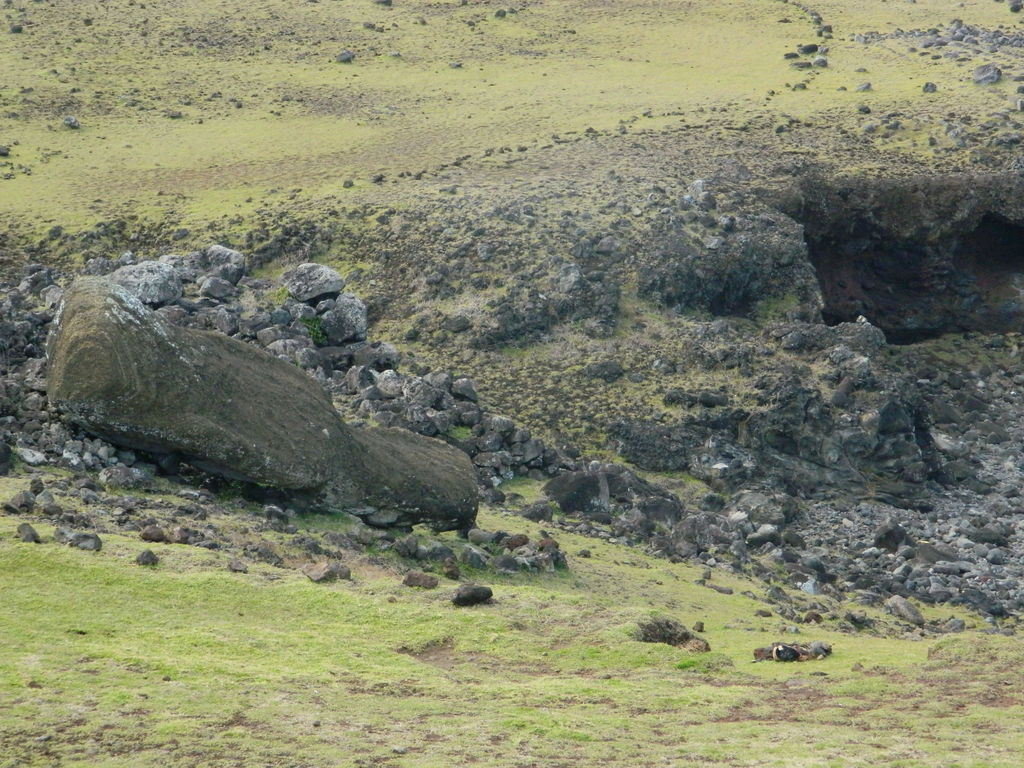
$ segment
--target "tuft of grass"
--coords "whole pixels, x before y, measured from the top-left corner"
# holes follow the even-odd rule
[[[327,335],[322,326],[322,320],[318,317],[312,317],[310,318],[303,318],[301,322],[308,330],[310,338],[316,345],[321,346],[325,345],[328,340]]]

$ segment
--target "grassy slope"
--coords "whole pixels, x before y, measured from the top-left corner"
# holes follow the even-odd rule
[[[729,128],[760,125],[767,132],[786,116],[815,123],[820,131],[860,125],[856,106],[866,101],[879,110],[899,108],[923,119],[885,142],[915,153],[924,152],[924,131],[949,110],[982,114],[1008,107],[1011,83],[982,89],[969,85],[964,64],[912,55],[898,42],[867,47],[848,41],[855,32],[944,25],[952,13],[945,0],[923,0],[915,4],[866,1],[821,2],[815,6],[836,30],[828,69],[808,74],[791,70],[781,56],[799,43],[815,41],[812,25],[797,7],[773,0],[719,0],[715,3],[610,1],[595,3],[537,1],[522,5],[519,13],[498,20],[488,4],[404,0],[388,10],[364,0],[306,3],[175,0],[159,3],[55,1],[28,5],[24,16],[5,8],[6,21],[26,24],[24,34],[0,34],[0,144],[18,143],[9,160],[14,178],[0,182],[2,210],[41,229],[55,223],[74,228],[113,214],[178,219],[191,225],[252,212],[258,207],[291,208],[328,196],[346,205],[379,195],[367,179],[375,173],[429,170],[468,154],[483,166],[503,167],[505,155],[483,159],[484,150],[503,146],[537,148],[558,135],[594,128],[604,133],[649,111],[648,130],[711,122],[707,132],[687,140],[712,148],[737,136]],[[1018,22],[1002,4],[970,0],[954,10],[964,20],[989,26]],[[392,205],[423,190],[407,186],[384,193]],[[335,64],[332,57],[345,47],[358,54],[353,65]],[[83,127],[74,132],[59,125],[63,114],[77,114]],[[919,87],[927,78],[943,84],[939,93],[925,98]],[[801,152],[800,137],[785,137],[780,148]],[[875,86],[871,94],[854,93],[853,86],[868,78]],[[810,84],[805,92],[786,88],[802,78]],[[356,187],[342,191],[341,181],[357,179]],[[384,31],[363,28],[368,21]]]
[[[696,568],[653,560],[620,546],[559,534],[573,565],[569,574],[496,579],[496,604],[460,610],[448,604],[449,587],[428,593],[400,587],[398,574],[365,560],[353,561],[354,582],[316,586],[294,571],[252,565],[245,575],[225,571],[226,555],[183,546],[153,545],[163,562],[151,571],[130,564],[142,542],[106,533],[102,553],[84,553],[54,544],[30,545],[14,541],[15,519],[0,518],[0,623],[0,766],[292,766],[591,765],[652,766],[680,764],[751,766],[1013,766],[1024,744],[1020,644],[1013,639],[969,634],[947,639],[855,637],[804,627],[804,637],[831,640],[837,652],[826,662],[797,666],[747,664],[752,647],[779,637],[781,621],[752,616],[761,603],[738,593],[762,587],[716,572],[714,581],[737,590],[728,597],[694,584]],[[705,622],[714,653],[706,658],[630,639],[636,620],[652,613]],[[482,525],[537,533],[534,525],[485,513]],[[585,546],[594,552],[591,560],[572,556]],[[5,495],[24,480],[1,481]],[[53,530],[39,524],[45,541]]]

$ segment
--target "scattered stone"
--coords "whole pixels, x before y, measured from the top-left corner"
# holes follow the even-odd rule
[[[156,566],[159,562],[159,558],[152,550],[146,549],[139,553],[135,560],[136,564],[147,567]]]
[[[891,552],[895,552],[909,539],[906,530],[897,523],[892,520],[888,520],[881,526],[875,530],[873,537],[873,542],[874,546]]]
[[[451,580],[458,580],[461,576],[461,571],[454,557],[447,557],[442,564],[442,572],[445,577]]]
[[[460,587],[455,593],[452,599],[454,605],[462,607],[472,606],[491,601],[493,597],[493,593],[490,587],[483,586],[471,585],[467,584]]]
[[[318,263],[303,263],[292,269],[285,272],[282,276],[282,282],[291,297],[302,302],[309,302],[330,295],[339,293],[344,289],[345,283],[343,278],[334,270]]]
[[[439,583],[438,578],[433,575],[417,571],[409,571],[403,579],[403,585],[410,587],[416,587],[426,589],[433,589],[437,587]]]
[[[0,476],[7,475],[11,470],[13,458],[13,453],[10,447],[5,442],[0,442]]]
[[[48,400],[72,421],[124,447],[185,455],[200,469],[275,488],[319,492],[325,509],[348,509],[363,503],[368,523],[381,525],[426,523],[439,530],[463,529],[472,524],[477,508],[477,486],[472,464],[466,454],[441,442],[398,429],[353,429],[344,424],[321,385],[297,367],[269,356],[252,345],[221,335],[180,328],[149,309],[126,289],[97,278],[80,278],[66,292],[59,311],[60,320],[49,346]],[[335,312],[349,294],[343,294],[323,319]]]
[[[481,569],[488,567],[489,555],[484,550],[472,545],[468,545],[464,547],[460,557],[463,563],[472,568]]]
[[[205,297],[221,300],[231,296],[234,292],[234,286],[230,281],[214,276],[210,276],[203,281],[200,287],[200,294]]]
[[[230,560],[227,566],[229,571],[237,573],[248,573],[248,569],[245,563],[235,557],[234,559]]]
[[[347,49],[340,52],[336,55],[335,60],[338,63],[350,63],[354,60],[355,56],[354,52]]]
[[[78,532],[70,535],[66,543],[70,546],[87,551],[100,551],[102,547],[102,542],[99,536],[93,533]]]
[[[17,534],[20,541],[27,543],[40,543],[40,537],[34,528],[30,524],[22,522],[17,526]]]
[[[957,633],[965,631],[966,627],[964,620],[956,618],[950,618],[943,626],[943,631],[950,633]]]
[[[155,307],[161,306],[174,301],[182,296],[182,282],[175,268],[170,264],[157,261],[147,261],[122,267],[111,274],[111,280],[124,288],[143,303]]]
[[[513,551],[528,544],[530,540],[526,534],[519,533],[508,536],[501,540],[501,545],[510,551]]]
[[[14,495],[9,501],[4,504],[4,510],[10,514],[20,515],[21,514],[30,514],[34,509],[36,500],[34,495],[29,491],[25,490]]]
[[[351,572],[349,567],[337,561],[327,561],[319,563],[308,564],[302,568],[302,572],[312,581],[316,583],[325,583],[340,580],[351,580]]]
[[[20,460],[29,466],[40,466],[47,463],[47,458],[45,454],[39,451],[25,447],[19,446],[15,451]]]
[[[333,307],[320,316],[321,327],[330,345],[339,345],[348,342],[364,341],[366,337],[368,323],[366,306],[363,302],[351,293],[343,293],[336,299]]]
[[[149,525],[144,527],[140,533],[140,538],[144,541],[155,543],[162,543],[167,541],[167,536],[164,530],[160,527],[156,525]]]
[[[938,90],[937,86],[934,82],[925,82],[922,88],[923,93],[934,93]]]
[[[974,84],[979,85],[988,85],[998,83],[1002,78],[1002,70],[997,66],[993,64],[986,64],[975,69],[972,76]]]
[[[638,623],[638,640],[647,643],[662,643],[674,646],[684,646],[699,638],[675,620],[661,617],[660,616]],[[706,649],[710,651],[710,646]]]
[[[69,129],[76,130],[80,128],[80,123],[77,117],[70,115],[63,117],[62,124]]]
[[[925,619],[918,609],[904,597],[898,595],[894,595],[885,602],[885,607],[888,612],[896,617],[921,628],[925,623]]]
[[[140,489],[152,487],[153,479],[149,474],[140,468],[126,466],[122,464],[100,470],[98,479],[104,486],[128,489]]]
[[[610,384],[614,382],[623,376],[625,372],[621,364],[616,361],[602,361],[589,364],[585,366],[582,372],[587,378],[598,379]]]

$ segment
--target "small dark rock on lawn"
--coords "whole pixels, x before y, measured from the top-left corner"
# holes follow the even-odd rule
[[[457,606],[462,607],[466,607],[488,602],[494,597],[491,588],[485,586],[469,585],[464,585],[457,590],[452,598],[452,603]]]
[[[146,549],[139,553],[135,561],[137,565],[150,567],[155,566],[159,563],[159,558],[152,550]]]
[[[35,497],[30,491],[21,491],[4,504],[4,510],[11,514],[27,514],[33,511],[35,504]]]
[[[658,643],[684,647],[694,652],[706,652],[710,650],[710,646],[706,641],[692,633],[680,623],[674,620],[666,618],[654,618],[638,624],[638,638],[641,642]]]
[[[432,589],[437,587],[439,582],[438,578],[433,575],[417,571],[411,571],[405,575],[403,582],[404,586],[415,587],[426,589]]]

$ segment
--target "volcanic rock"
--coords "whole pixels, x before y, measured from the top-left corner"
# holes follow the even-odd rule
[[[286,490],[319,493],[320,504],[330,510],[356,507],[371,525],[407,525],[423,522],[439,530],[470,527],[475,516],[477,491],[473,466],[465,454],[440,442],[396,429],[350,429],[341,419],[323,389],[297,367],[273,358],[254,346],[220,334],[177,327],[149,309],[127,290],[99,278],[81,278],[68,289],[59,308],[49,348],[48,395],[51,403],[64,412],[69,420],[120,446],[161,454],[177,452],[197,467],[234,479]]]
[[[176,269],[169,264],[156,261],[148,261],[137,264],[125,266],[118,269],[110,276],[113,281],[126,289],[143,303],[153,306],[160,306],[176,300],[182,296],[182,284]]]
[[[432,589],[438,586],[439,581],[436,576],[417,571],[412,571],[407,573],[403,580],[403,585],[411,587],[417,587],[425,589]]]
[[[290,296],[299,301],[307,302],[329,294],[337,294],[343,289],[345,284],[343,278],[334,270],[321,264],[311,263],[304,263],[284,273],[282,281]]]
[[[490,601],[494,595],[491,588],[485,586],[469,585],[463,585],[457,590],[452,599],[454,605],[462,607],[472,606]]]
[[[340,562],[332,561],[328,561],[314,564],[309,564],[303,567],[302,571],[309,579],[315,583],[330,582],[340,580],[347,580],[351,578],[351,572],[349,568]]]

